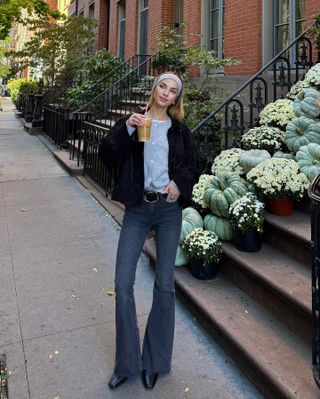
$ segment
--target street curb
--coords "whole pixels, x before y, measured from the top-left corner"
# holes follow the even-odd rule
[[[83,167],[77,165],[77,162],[69,159],[69,152],[62,150],[57,149],[57,146],[52,143],[44,134],[42,134],[37,136],[39,139],[52,154],[62,167],[71,175],[75,177],[76,176],[83,176]]]

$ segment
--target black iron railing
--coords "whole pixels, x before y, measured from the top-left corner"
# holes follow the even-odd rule
[[[215,155],[222,149],[238,146],[242,135],[246,130],[259,124],[259,113],[269,102],[274,101],[280,98],[284,98],[294,83],[302,79],[310,67],[314,64],[312,43],[307,36],[308,30],[301,34],[246,82],[235,92],[224,101],[215,109],[200,123],[192,130],[193,137],[198,148],[202,145],[207,151],[198,153],[198,161],[201,170],[205,170],[212,161]],[[212,135],[219,136],[219,140],[210,139],[212,144],[218,141],[222,141],[222,148],[216,150],[210,143],[204,144],[209,132]],[[212,120],[219,120],[216,115],[220,115],[221,124],[217,125],[212,124]],[[318,50],[318,62],[320,62],[320,53]],[[268,89],[273,86],[273,90]]]
[[[98,152],[99,146],[103,137],[104,137],[109,133],[109,129],[93,123],[89,122],[84,122],[84,141],[85,145],[83,162],[84,164],[84,171],[85,175],[89,177],[102,188],[104,189],[106,193],[111,193],[113,189],[118,170],[118,168],[108,169],[103,165],[98,156]]]
[[[62,108],[57,107],[53,105],[44,105],[43,108],[43,131],[46,136],[56,145],[60,147],[64,147],[69,137],[71,137],[74,130],[74,124],[72,115],[68,109]]]
[[[320,224],[320,173],[313,181],[310,186],[308,192],[311,202],[311,241],[312,263],[312,305],[313,325],[312,332],[313,330],[312,363],[314,379],[320,389],[320,238],[319,234]]]

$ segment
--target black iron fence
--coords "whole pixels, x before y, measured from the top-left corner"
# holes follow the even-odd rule
[[[55,105],[45,105],[43,108],[43,132],[53,143],[59,147],[63,147],[66,146],[66,143],[69,138],[73,137],[74,127],[73,115],[69,111],[68,109],[56,107]]]
[[[300,35],[253,76],[215,109],[200,123],[192,130],[193,135],[198,146],[211,131],[211,135],[218,137],[223,141],[222,149],[239,146],[240,140],[242,135],[246,130],[259,124],[259,113],[267,104],[280,98],[284,98],[294,83],[302,79],[307,71],[314,63],[314,51],[312,43],[307,35],[309,31],[305,31]],[[198,153],[199,157],[199,165],[201,170],[205,170],[212,161],[213,156],[217,152],[213,145],[217,141],[211,138],[211,143],[207,142],[206,151]],[[218,120],[217,115],[220,115],[221,123],[218,125],[211,122],[214,120]],[[317,57],[320,63],[320,53],[318,50]]]
[[[313,334],[312,361],[313,371],[314,378],[320,389],[320,239],[319,233],[320,229],[320,173],[312,182],[309,189],[309,195],[311,202],[311,240],[312,262],[312,304],[313,326],[312,330]]]
[[[83,122],[84,130],[84,138],[85,146],[83,163],[84,161],[84,171],[85,175],[89,177],[108,193],[112,192],[117,175],[118,169],[116,168],[108,169],[103,165],[98,156],[98,151],[100,143],[104,136],[108,134],[109,129],[93,123],[87,122]]]

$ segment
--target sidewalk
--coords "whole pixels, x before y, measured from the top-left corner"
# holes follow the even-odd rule
[[[138,399],[142,398],[165,399],[209,399],[260,398],[259,394],[234,367],[232,362],[206,334],[183,306],[177,301],[174,355],[171,375],[160,378],[154,390],[147,393],[139,379],[128,382],[112,393],[106,385],[113,369],[114,349],[114,297],[106,294],[113,289],[114,267],[119,228],[112,218],[80,183],[65,172],[38,138],[25,132],[15,115],[9,99],[4,99],[4,112],[0,112],[0,249],[0,354],[7,354],[7,366],[11,373],[9,384],[9,399],[94,399],[113,398]],[[153,274],[146,256],[140,256],[135,289],[140,331],[143,335],[152,296]]]

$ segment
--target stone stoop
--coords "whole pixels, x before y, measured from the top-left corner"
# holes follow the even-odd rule
[[[294,240],[299,249],[310,247],[310,215],[295,211],[291,217],[278,217],[266,213],[266,223],[269,229],[264,234],[261,252],[249,253],[239,251],[230,243],[223,243],[224,255],[219,267],[220,271],[216,279],[209,281],[196,280],[189,272],[187,267],[176,267],[175,279],[178,296],[210,334],[233,359],[238,366],[266,398],[291,398],[312,399],[320,397],[320,393],[313,379],[311,364],[312,321],[311,304],[311,272],[309,262],[310,256],[304,258],[304,262],[295,258],[296,251],[292,251],[291,256],[286,252]],[[155,243],[149,240],[146,244],[146,252],[155,260]],[[273,240],[273,245],[269,244],[269,235],[276,235],[276,231],[281,231],[282,241]]]

